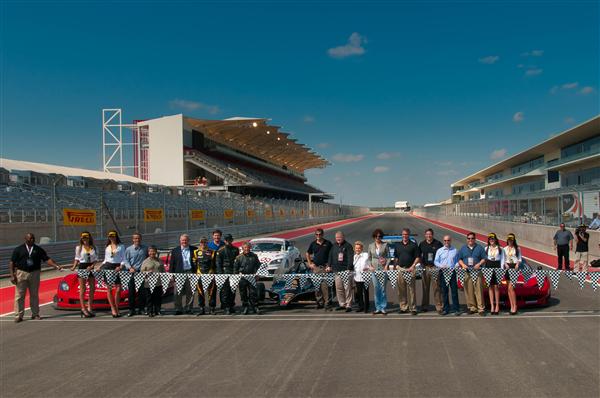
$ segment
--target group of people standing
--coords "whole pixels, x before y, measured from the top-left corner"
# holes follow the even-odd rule
[[[374,315],[379,314],[386,315],[388,303],[385,286],[378,281],[374,271],[400,270],[413,273],[408,281],[399,273],[397,282],[399,307],[399,313],[418,315],[416,293],[416,265],[421,264],[425,272],[422,273],[422,291],[421,312],[427,312],[429,308],[430,296],[432,289],[436,310],[441,315],[447,315],[452,311],[456,316],[461,315],[459,304],[456,272],[453,272],[448,285],[441,275],[441,269],[459,267],[465,270],[477,270],[483,267],[498,268],[521,268],[522,258],[514,233],[507,236],[507,244],[504,248],[500,246],[497,236],[493,233],[489,234],[487,245],[484,247],[476,243],[476,235],[472,233],[467,234],[467,243],[458,250],[452,244],[452,239],[449,235],[443,236],[443,243],[434,238],[434,232],[431,228],[425,231],[425,238],[420,244],[412,240],[410,230],[406,228],[402,230],[402,240],[396,243],[383,242],[384,232],[380,229],[373,230],[372,241],[365,250],[363,241],[356,241],[352,246],[341,231],[337,232],[333,243],[325,239],[323,230],[319,228],[315,232],[315,239],[310,245],[306,253],[306,259],[311,272],[322,273],[353,271],[353,283],[346,283],[337,273],[335,279],[335,293],[338,303],[336,311],[352,311],[353,296],[355,297],[359,312],[370,312],[368,285],[363,278],[363,272],[370,271],[374,290]],[[485,304],[483,294],[484,281],[482,277],[473,279],[467,271],[464,282],[464,289],[468,312],[485,315]],[[325,281],[316,290],[317,307],[329,311],[334,310],[331,297],[332,292]],[[499,315],[499,281],[493,276],[489,283],[490,314]],[[513,284],[507,280],[511,315],[517,314],[517,302]],[[437,280],[431,276],[434,272],[438,273]]]

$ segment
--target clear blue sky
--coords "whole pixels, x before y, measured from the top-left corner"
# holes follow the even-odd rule
[[[101,107],[122,107],[128,121],[178,113],[204,118],[224,118],[234,116],[267,117],[335,163],[327,169],[307,172],[312,184],[341,195],[344,203],[385,205],[401,199],[424,203],[448,198],[450,183],[505,156],[514,153],[599,113],[599,10],[598,1],[530,2],[505,1],[419,2],[188,2],[18,2],[1,3],[1,101],[1,157],[99,169],[101,165]]]

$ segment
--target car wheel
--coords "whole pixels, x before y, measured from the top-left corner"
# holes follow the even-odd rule
[[[257,282],[257,300],[260,302],[264,302],[265,300],[265,287],[264,283],[259,282],[258,284]]]

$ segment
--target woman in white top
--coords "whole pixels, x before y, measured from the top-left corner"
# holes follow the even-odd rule
[[[502,247],[499,245],[497,237],[495,233],[489,233],[487,244],[485,251],[486,251],[486,261],[484,267],[489,268],[500,268],[502,264],[503,254]],[[490,279],[488,293],[489,293],[490,307],[490,313],[493,315],[499,315],[499,289],[495,272]]]
[[[113,270],[117,272],[120,272],[125,263],[125,247],[121,242],[120,238],[115,230],[111,230],[108,234],[108,240],[106,244],[104,260],[102,268],[106,270]],[[120,317],[119,311],[121,287],[119,277],[113,286],[107,286],[107,293],[108,299],[111,309],[112,316],[115,318]]]
[[[518,245],[514,234],[510,233],[507,237],[507,246],[502,250],[504,251],[502,266],[506,269],[518,269],[521,267],[522,259],[519,246]],[[510,278],[507,275],[508,289],[508,295],[511,308],[510,315],[517,315],[517,302],[516,295],[513,284],[510,282]]]
[[[79,245],[76,248],[73,266],[71,268],[72,272],[74,269],[91,271],[98,260],[96,249],[94,245],[93,239],[90,233],[86,231],[81,233]],[[80,316],[87,318],[95,317],[92,306],[94,298],[95,280],[93,274],[89,273],[87,280],[86,279],[78,275],[79,287],[79,294],[81,310]],[[86,281],[89,286],[89,292],[87,305],[87,309],[85,303]]]
[[[354,257],[353,261],[354,271],[354,279],[356,287],[355,295],[358,305],[357,312],[362,312],[369,313],[369,293],[362,275],[363,271],[367,271],[370,270],[370,266],[368,262],[369,258],[368,253],[363,252],[364,244],[360,241],[356,241],[354,244]]]

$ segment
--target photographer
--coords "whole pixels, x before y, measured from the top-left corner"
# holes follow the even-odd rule
[[[574,265],[574,271],[579,272],[588,272],[589,248],[589,234],[586,232],[587,226],[584,224],[577,228],[575,232],[576,240],[576,245]]]

